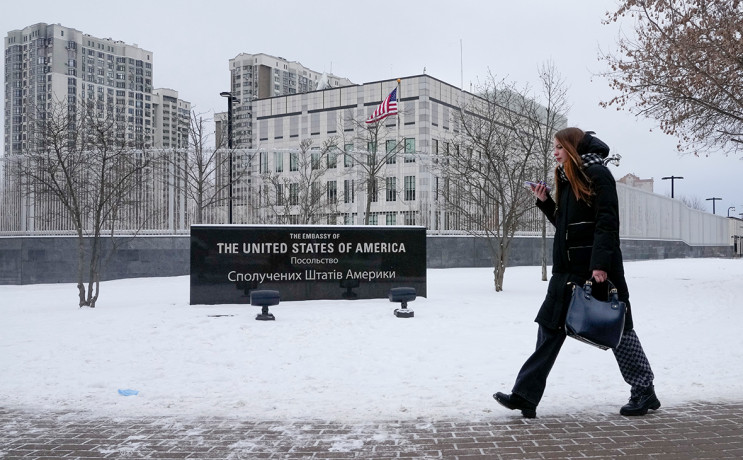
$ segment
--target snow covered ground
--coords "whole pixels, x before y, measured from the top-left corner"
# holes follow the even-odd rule
[[[134,279],[104,282],[97,309],[77,309],[74,284],[0,286],[0,398],[4,407],[81,410],[104,416],[154,415],[231,416],[270,420],[310,420],[363,421],[425,418],[470,419],[514,416],[492,400],[494,391],[510,391],[517,371],[534,346],[537,326],[533,321],[546,290],[539,267],[511,267],[506,272],[505,291],[497,294],[492,287],[492,268],[428,270],[428,298],[420,298],[409,305],[416,317],[403,320],[392,315],[397,305],[384,300],[284,302],[270,309],[277,316],[274,322],[255,321],[259,308],[241,305],[189,306],[189,277]],[[688,401],[743,401],[743,259],[678,259],[625,263],[636,327],[656,375],[656,390],[663,404],[678,405]],[[556,364],[538,412],[542,415],[558,415],[573,411],[617,411],[630,395],[610,351],[599,350],[568,338]],[[122,396],[118,390],[137,390],[138,395]]]

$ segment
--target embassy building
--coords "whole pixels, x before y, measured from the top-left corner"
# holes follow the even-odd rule
[[[256,147],[252,179],[253,208],[256,213],[251,223],[330,224],[360,225],[365,223],[367,212],[369,225],[421,225],[431,230],[458,229],[453,216],[447,216],[437,198],[444,179],[437,176],[433,167],[438,155],[446,153],[460,130],[459,112],[463,102],[475,96],[425,74],[394,80],[387,80],[256,100],[253,104],[253,143]],[[321,207],[320,218],[308,223],[301,214],[302,182],[309,175],[302,170],[300,142],[307,142],[312,164],[310,169],[316,171],[308,198],[316,206]],[[396,87],[398,114],[379,120],[377,130],[368,128],[364,122]],[[376,170],[372,192],[366,193],[371,170]],[[334,146],[326,152],[328,142]]]

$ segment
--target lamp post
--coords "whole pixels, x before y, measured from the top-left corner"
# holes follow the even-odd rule
[[[232,105],[236,98],[232,96],[231,92],[221,92],[220,96],[227,98],[228,102],[227,133],[227,140],[229,152],[229,165],[228,173],[229,177],[228,190],[228,223],[233,224],[233,149],[233,124]]]
[[[666,180],[670,179],[671,181],[671,197],[674,198],[674,181],[677,179],[684,179],[683,177],[677,176],[668,176],[666,177],[662,177],[662,180]]]
[[[735,211],[735,207],[729,207],[727,212],[727,216],[729,219],[730,215],[730,210],[731,210]]]
[[[712,198],[708,198],[705,200],[709,201],[711,200],[713,204],[713,214],[715,214],[715,203],[717,200],[721,200],[721,198],[717,197],[710,197]]]

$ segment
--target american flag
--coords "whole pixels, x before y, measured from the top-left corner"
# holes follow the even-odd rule
[[[377,108],[374,112],[366,121],[367,124],[376,122],[381,120],[391,115],[394,115],[398,113],[397,106],[397,88],[395,88],[387,97]]]

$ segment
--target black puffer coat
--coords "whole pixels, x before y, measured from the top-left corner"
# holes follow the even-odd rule
[[[633,327],[628,290],[624,274],[622,255],[620,247],[618,203],[615,179],[604,165],[594,164],[583,169],[591,181],[592,199],[590,205],[583,201],[578,202],[567,181],[560,184],[560,202],[556,203],[550,195],[544,202],[537,200],[537,205],[556,228],[553,246],[553,267],[546,297],[537,315],[536,322],[550,329],[563,329],[572,289],[567,283],[572,282],[582,284],[591,277],[593,269],[607,271],[609,280],[617,287],[620,299],[628,305],[624,331],[630,331]],[[598,153],[604,158],[608,153],[608,147],[597,139],[593,138],[605,147],[605,151],[595,148],[579,153]],[[594,286],[594,294],[606,296],[605,282]]]

